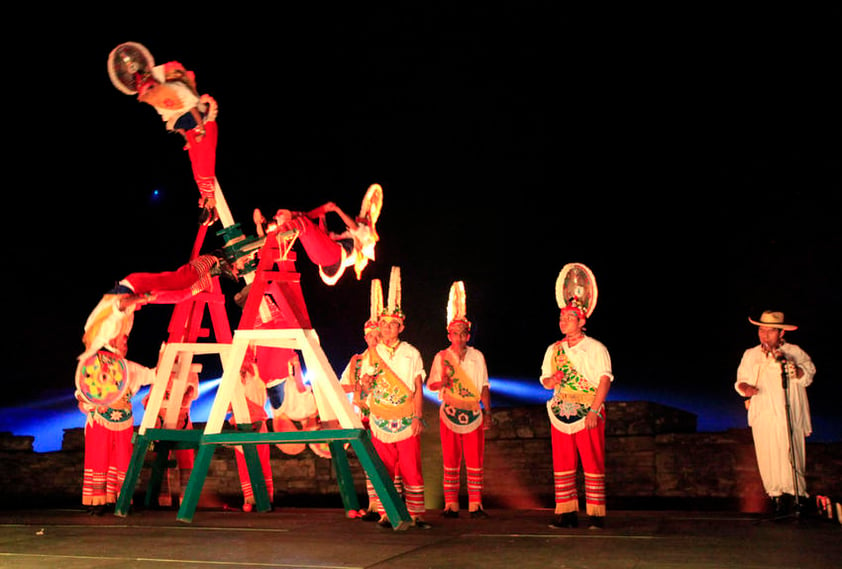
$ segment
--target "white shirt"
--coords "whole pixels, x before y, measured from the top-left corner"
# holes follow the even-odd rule
[[[440,352],[435,356],[427,384],[433,381],[440,382],[442,371],[442,361],[445,356],[448,356],[452,362],[458,362],[460,367],[465,371],[472,383],[477,393],[481,393],[483,387],[489,386],[488,374],[484,354],[471,346],[467,346],[467,350],[464,359],[460,360],[456,354],[449,349]]]
[[[758,388],[759,392],[751,398],[748,414],[748,422],[751,427],[764,420],[786,421],[786,413],[781,365],[775,358],[763,352],[762,347],[759,345],[745,351],[737,371],[737,379],[734,387],[741,395],[746,396],[739,389],[739,383],[745,383]],[[812,431],[809,405],[805,388],[812,383],[816,368],[809,356],[797,345],[785,343],[781,346],[782,353],[797,367],[803,371],[802,377],[798,379],[792,371],[788,377],[789,402],[793,428],[801,430],[808,437]]]

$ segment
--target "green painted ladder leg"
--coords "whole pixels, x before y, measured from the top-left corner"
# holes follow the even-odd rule
[[[350,441],[365,471],[369,478],[394,530],[405,530],[412,524],[412,519],[407,510],[405,504],[395,489],[394,482],[390,478],[387,471],[369,438],[368,433],[363,432],[360,438]]]
[[[253,494],[255,499],[255,507],[258,512],[266,512],[271,510],[271,503],[268,496],[268,490],[258,452],[255,444],[242,444],[243,454],[245,460]]]
[[[214,444],[201,444],[198,449],[194,461],[194,466],[188,481],[181,504],[178,511],[177,520],[188,523],[191,522],[199,499],[215,448]]]
[[[345,447],[345,441],[334,441],[328,443],[333,461],[334,468],[340,492],[346,513],[359,510],[360,506],[354,486],[353,479]]]
[[[133,498],[134,490],[136,487],[151,441],[148,437],[135,433],[133,436],[133,448],[132,457],[122,486],[115,507],[115,515],[121,517],[125,517],[128,513]]]
[[[151,471],[144,503],[147,508],[157,505],[163,478],[166,474],[168,466],[170,451],[173,447],[174,443],[160,440],[155,443],[155,448],[156,456],[151,467]]]

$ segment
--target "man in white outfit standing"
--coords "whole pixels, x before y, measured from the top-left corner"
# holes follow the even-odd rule
[[[816,369],[809,355],[799,347],[784,340],[784,332],[796,330],[797,326],[786,323],[783,312],[765,311],[758,321],[749,319],[758,329],[760,344],[745,351],[738,369],[735,387],[738,393],[747,398],[748,423],[752,430],[759,470],[766,493],[772,498],[776,515],[786,514],[789,499],[794,499],[795,513],[800,514],[800,506],[807,496],[805,478],[805,438],[812,433],[810,413],[806,389],[812,382]]]

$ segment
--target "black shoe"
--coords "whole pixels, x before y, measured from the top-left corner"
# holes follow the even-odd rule
[[[567,513],[555,515],[553,522],[551,523],[549,527],[554,528],[578,528],[578,517],[576,512],[569,512]]]
[[[470,517],[473,519],[485,519],[489,518],[489,515],[481,508],[478,509],[470,512]]]
[[[446,509],[442,511],[441,517],[445,518],[454,519],[459,518],[459,514],[458,511],[455,511],[450,509]]]
[[[410,527],[427,530],[432,528],[431,524],[422,520],[420,520],[416,519],[416,521],[415,519]]]
[[[380,515],[375,511],[367,511],[366,513],[359,517],[360,520],[365,521],[377,521],[380,519]]]
[[[775,516],[779,516],[784,514],[785,508],[783,500],[781,496],[775,496],[771,498],[772,500],[772,506],[773,512]]]
[[[605,516],[589,516],[589,529],[604,529],[605,525]]]
[[[381,518],[377,523],[378,526],[382,528],[391,529],[393,527],[390,521],[386,518]]]

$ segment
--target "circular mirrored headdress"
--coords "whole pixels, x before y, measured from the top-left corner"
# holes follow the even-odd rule
[[[595,278],[591,270],[582,263],[568,263],[561,270],[556,282],[556,299],[560,309],[569,308],[580,308],[586,318],[590,317],[597,303],[598,291]]]
[[[138,93],[140,85],[151,73],[155,65],[154,59],[145,46],[135,42],[127,42],[119,45],[110,52],[107,65],[110,79],[116,88],[125,94],[134,95]]]

